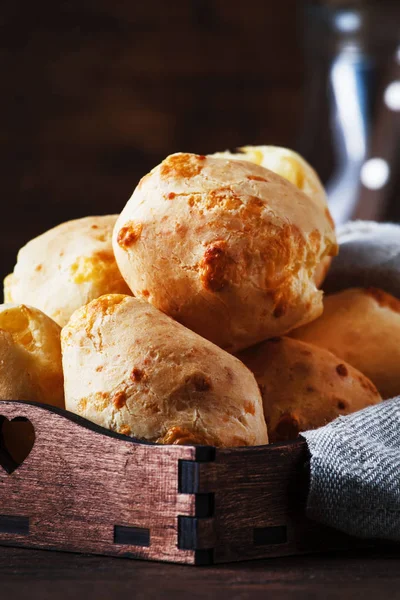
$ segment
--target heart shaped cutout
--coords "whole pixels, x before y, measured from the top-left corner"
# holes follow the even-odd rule
[[[10,420],[0,414],[0,466],[9,474],[13,473],[26,459],[32,450],[35,440],[35,431],[31,422],[25,417],[17,417]]]

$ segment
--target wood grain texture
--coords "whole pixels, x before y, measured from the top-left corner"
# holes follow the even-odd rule
[[[0,515],[5,516],[23,516],[29,518],[29,536],[0,532],[0,544],[6,544],[124,556],[182,562],[194,562],[194,551],[178,550],[178,515],[193,515],[195,508],[194,495],[178,494],[178,459],[192,460],[196,449],[186,446],[165,447],[138,443],[118,434],[114,434],[89,423],[82,425],[83,420],[60,410],[44,408],[26,403],[0,402],[0,414],[11,420],[17,417],[28,417],[35,429],[35,443],[24,463],[10,475],[0,468]],[[150,543],[148,547],[114,543],[114,526],[150,529]]]
[[[35,442],[25,461],[14,471],[5,458],[5,438],[0,438],[0,464],[10,472],[0,468],[0,544],[114,555],[202,565],[300,553],[359,544],[356,540],[307,520],[305,516],[305,502],[308,488],[307,453],[305,441],[300,439],[292,443],[228,449],[187,446],[165,446],[139,442],[101,428],[80,417],[59,409],[21,402],[0,401],[0,416],[11,421],[23,417],[29,419],[35,429]]]
[[[276,558],[193,569],[183,565],[162,564],[145,561],[129,561],[100,556],[92,556],[0,547],[1,597],[14,600],[81,600],[94,599],[99,600],[114,600],[133,597],[142,600],[153,600],[161,598],[167,600],[218,600],[228,598],[232,600],[320,600],[349,600],[379,598],[386,600],[395,600],[399,597],[400,581],[400,554],[387,548],[380,548],[373,551],[340,551],[327,554]]]
[[[216,449],[215,461],[199,465],[196,491],[213,494],[215,515],[212,536],[209,530],[204,532],[205,540],[215,539],[213,558],[215,563],[320,551],[332,548],[344,548],[354,546],[364,546],[369,544],[308,520],[305,515],[305,506],[308,489],[308,453],[305,441],[301,439],[293,442],[250,448]]]

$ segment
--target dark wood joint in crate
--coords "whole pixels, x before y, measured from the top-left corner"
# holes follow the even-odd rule
[[[207,480],[207,472],[211,463],[213,464],[215,457],[215,448],[211,447],[196,447],[195,460],[179,460],[178,473],[178,492],[184,494],[190,494],[195,496],[195,511],[193,516],[201,518],[213,517],[214,513],[214,493],[208,491],[205,487]]]
[[[214,518],[200,518],[196,517],[178,516],[178,548],[181,550],[190,550],[194,551],[195,560],[195,564],[213,564],[214,549],[216,542],[215,535],[214,522]]]
[[[215,464],[216,449],[213,447],[200,446],[195,448],[195,460],[179,460],[179,474],[178,489],[179,493],[190,494],[196,494],[208,491],[207,482],[209,478],[208,476],[210,469],[213,469]]]
[[[214,563],[214,548],[216,544],[214,516],[214,493],[206,491],[208,478],[207,474],[215,459],[215,447],[196,447],[195,460],[179,460],[178,477],[178,492],[184,494],[190,494],[195,496],[194,511],[194,516],[178,515],[178,549],[183,550],[190,550],[194,552],[194,565],[208,565]]]

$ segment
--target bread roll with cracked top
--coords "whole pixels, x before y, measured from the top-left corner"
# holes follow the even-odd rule
[[[268,440],[260,393],[253,375],[239,360],[176,322],[147,303],[125,295],[105,295],[75,312],[67,326],[62,331],[62,343],[66,401],[67,409],[113,431],[162,444],[210,444],[218,446],[240,446],[265,444]]]
[[[281,442],[295,439],[301,431],[317,428],[326,424],[341,415],[346,415],[381,401],[381,397],[372,382],[360,372],[328,351],[306,343],[285,337],[268,340],[238,354],[239,358],[254,374],[261,391],[270,442]]]
[[[327,206],[327,197],[323,186],[316,172],[304,158],[292,150],[283,147],[263,145],[264,146],[245,146],[238,149],[238,152],[233,153],[228,151],[214,153],[210,156],[239,160],[246,160],[258,165],[262,166],[285,178],[302,191],[313,198],[317,202],[327,211],[327,217],[331,219],[331,215]],[[330,256],[326,256],[317,267],[315,272],[314,279],[317,287],[320,287],[326,276],[330,266],[332,258]]]
[[[329,350],[361,371],[373,381],[384,399],[391,398],[400,394],[400,300],[382,290],[375,288],[350,288],[338,293],[326,296],[324,300],[324,312],[316,321],[293,332],[291,336]]]
[[[4,296],[6,302],[23,302],[38,308],[62,326],[66,324],[74,311],[91,300],[107,293],[131,293],[120,273],[116,264],[112,248],[112,231],[117,218],[116,214],[83,218],[64,223],[48,231],[27,243],[19,252],[14,272],[4,280]]]
[[[282,334],[316,318],[322,312],[322,292],[317,290],[314,279],[316,270],[325,257],[335,254],[337,250],[334,228],[326,204],[306,194],[282,177],[262,167],[249,162],[181,153],[171,155],[142,179],[118,219],[114,230],[113,244],[118,266],[134,295],[145,300],[197,333],[230,352],[246,347],[266,338]]]
[[[38,309],[24,305],[2,304],[0,308],[0,399],[7,400],[22,400],[42,402],[63,408],[64,404],[63,377],[61,359],[60,328],[57,324]]]

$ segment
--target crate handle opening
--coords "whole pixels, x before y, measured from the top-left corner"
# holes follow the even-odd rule
[[[11,475],[17,468],[21,466],[31,452],[35,442],[35,431],[32,423],[25,417],[16,417],[11,420],[0,414],[0,465],[7,474]]]

